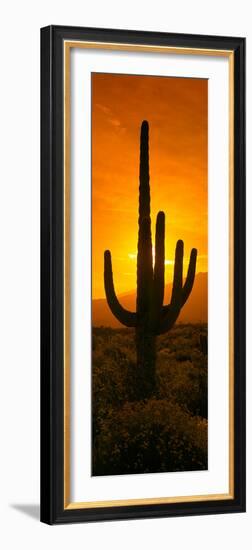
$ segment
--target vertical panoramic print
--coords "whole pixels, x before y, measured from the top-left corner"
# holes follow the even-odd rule
[[[207,357],[208,329],[208,185],[207,177],[208,153],[208,81],[203,79],[94,73],[92,77],[92,475],[96,476],[206,470],[208,466],[208,361]]]

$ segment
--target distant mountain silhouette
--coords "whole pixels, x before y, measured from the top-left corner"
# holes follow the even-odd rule
[[[207,322],[208,318],[208,272],[196,274],[193,288],[190,297],[182,309],[178,319],[176,323],[194,323]],[[93,326],[108,326],[114,328],[119,328],[124,326],[114,317],[109,308],[106,299],[96,299],[92,301],[92,322]],[[133,291],[126,294],[123,294],[119,296],[120,303],[126,308],[131,311],[135,311],[136,303],[136,293]],[[172,287],[172,283],[168,283],[165,287],[165,295],[164,304],[168,304],[170,300]]]

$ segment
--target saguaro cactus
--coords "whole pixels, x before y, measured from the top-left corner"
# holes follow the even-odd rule
[[[149,168],[149,127],[147,121],[143,121],[141,126],[140,149],[140,170],[138,236],[137,275],[136,312],[127,311],[119,302],[114,289],[111,254],[107,249],[104,254],[104,282],[107,301],[110,308],[115,317],[124,325],[128,327],[134,327],[136,331],[137,373],[138,384],[140,389],[139,395],[146,397],[155,391],[156,337],[170,330],[176,321],[183,306],[189,297],[194,283],[197,253],[197,249],[192,249],[186,280],[183,285],[183,251],[184,245],[182,240],[178,241],[176,246],[173,285],[170,304],[163,306],[165,279],[165,214],[161,211],[157,214],[155,241],[155,263],[153,268],[150,199]]]

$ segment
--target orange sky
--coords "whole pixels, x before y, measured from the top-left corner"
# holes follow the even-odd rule
[[[100,298],[105,296],[103,284],[103,254],[105,249],[111,249],[112,257],[115,289],[118,294],[136,289],[136,258],[138,227],[139,146],[140,124],[145,118],[149,123],[150,174],[152,231],[152,241],[154,242],[155,221],[158,210],[163,210],[166,215],[166,282],[172,281],[175,245],[178,239],[183,239],[185,248],[184,274],[187,268],[190,251],[193,246],[198,249],[197,271],[207,271],[207,225],[208,221],[207,198],[207,80],[199,79],[102,74],[94,73],[92,77],[92,272],[93,298]]]

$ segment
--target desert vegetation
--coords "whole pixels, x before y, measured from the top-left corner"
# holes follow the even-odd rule
[[[143,398],[141,390],[138,385],[137,366],[137,357],[134,329],[113,329],[106,327],[93,328],[92,377],[92,401],[93,437],[92,470],[93,475],[106,475],[203,470],[207,468],[207,325],[183,325],[177,324],[168,332],[158,337],[156,347],[156,378],[155,389],[150,396]]]

